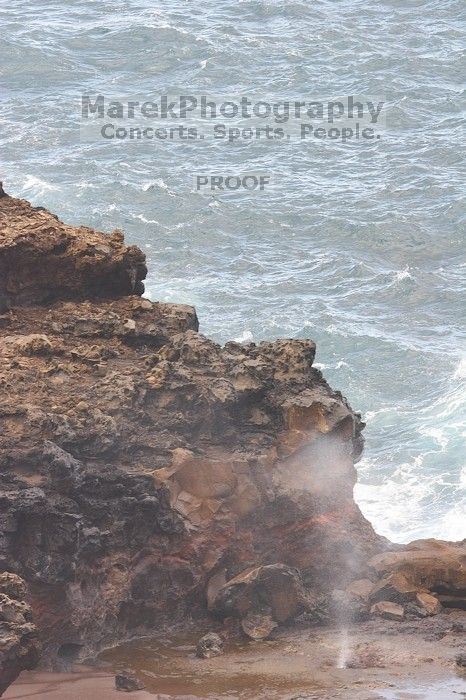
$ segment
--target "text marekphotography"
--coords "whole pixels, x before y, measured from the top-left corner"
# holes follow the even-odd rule
[[[304,142],[315,141],[326,143],[374,142],[381,138],[385,124],[385,100],[378,98],[363,98],[352,95],[346,97],[324,100],[318,99],[268,100],[242,96],[230,99],[190,95],[147,97],[127,99],[110,99],[103,94],[81,95],[80,111],[81,141],[100,140],[106,142],[152,142],[156,143],[210,141],[222,142],[229,144],[256,141],[274,142],[296,140]]]

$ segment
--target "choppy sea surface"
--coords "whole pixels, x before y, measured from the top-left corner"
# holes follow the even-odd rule
[[[129,241],[142,247],[148,258],[147,294],[153,299],[196,304],[202,331],[219,342],[283,337],[312,338],[318,343],[317,361],[331,385],[342,390],[367,421],[365,454],[358,466],[357,501],[380,533],[400,542],[427,536],[460,539],[466,536],[466,356],[465,165],[464,161],[466,6],[462,0],[383,0],[374,4],[358,0],[215,0],[79,0],[0,1],[0,173],[7,192],[51,209],[66,221],[104,229],[123,228]],[[81,140],[79,96],[96,93],[117,97],[206,94],[315,100],[364,95],[385,100],[386,129],[379,140],[363,142],[313,140],[221,142]],[[193,174],[259,171],[273,175],[272,185],[263,191],[201,194],[193,186]]]

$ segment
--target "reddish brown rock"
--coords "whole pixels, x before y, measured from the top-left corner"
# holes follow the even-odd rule
[[[416,541],[394,551],[386,552],[376,556],[370,560],[369,565],[374,572],[379,576],[385,577],[394,574],[403,576],[411,585],[425,591],[430,591],[440,594],[445,597],[445,604],[451,607],[466,608],[466,540],[459,542],[447,542],[429,539]]]
[[[371,615],[378,616],[384,618],[384,619],[400,621],[404,619],[404,610],[403,606],[393,602],[389,601],[380,601],[371,606],[370,611]]]
[[[379,601],[390,601],[402,604],[415,600],[419,589],[415,584],[411,583],[403,573],[397,571],[390,574],[376,583],[372,588],[370,592],[370,600],[373,604]]]
[[[349,594],[365,602],[369,602],[370,595],[374,587],[374,583],[369,579],[359,579],[352,581],[346,590]]]
[[[245,571],[262,571],[250,590],[263,593],[277,623],[300,611],[304,595],[324,592],[365,575],[367,559],[386,548],[354,503],[355,461],[362,451],[362,422],[341,394],[332,390],[312,364],[316,347],[310,339],[219,345],[200,334],[193,307],[152,302],[139,296],[144,269],[142,252],[123,245],[121,234],[105,235],[88,228],[76,228],[60,223],[54,216],[23,201],[3,196],[0,200],[0,295],[5,312],[0,314],[0,533],[0,561],[28,581],[35,621],[40,630],[48,662],[58,668],[109,644],[185,618],[186,614],[206,615],[226,583]],[[269,614],[252,608],[244,613]]]
[[[434,596],[427,593],[420,592],[416,595],[415,604],[423,610],[425,611],[428,616],[436,615],[442,612],[442,606],[438,599]]]
[[[20,305],[44,303],[59,299],[79,299],[97,297],[112,297],[143,293],[142,281],[146,275],[145,258],[139,248],[124,246],[122,233],[116,230],[109,236],[86,227],[77,228],[64,224],[55,216],[42,208],[32,207],[28,202],[10,197],[4,194],[0,199],[0,311]]]

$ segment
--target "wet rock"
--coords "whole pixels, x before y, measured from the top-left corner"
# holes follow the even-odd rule
[[[241,622],[242,629],[247,636],[254,640],[262,640],[268,638],[274,629],[278,626],[270,614],[262,613],[253,613],[249,612]]]
[[[400,621],[404,619],[404,608],[400,605],[396,603],[389,601],[379,601],[371,606],[370,611],[371,615],[378,616],[384,618],[384,619]]]
[[[297,570],[282,564],[274,564],[246,570],[223,585],[218,592],[213,605],[213,609],[224,617],[235,616],[243,618],[249,613],[258,612],[262,607],[266,606],[270,608],[273,619],[277,622],[283,622],[297,615],[306,606],[306,596],[301,578]]]
[[[217,656],[224,653],[224,642],[220,635],[213,633],[208,633],[199,640],[196,646],[196,656],[203,659]]]
[[[125,692],[129,692],[141,690],[145,688],[145,684],[139,679],[133,671],[128,669],[125,669],[118,672],[115,676],[115,684],[116,690]]]
[[[362,643],[358,644],[351,654],[346,664],[346,668],[356,669],[385,668],[385,664],[383,659],[383,655],[380,649],[375,644],[368,642],[370,643]]]

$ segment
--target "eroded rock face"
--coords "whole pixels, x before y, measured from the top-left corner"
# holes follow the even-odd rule
[[[32,621],[32,612],[30,606],[24,601],[27,593],[25,582],[15,574],[5,572],[0,575],[0,697],[6,689],[18,676],[21,671],[34,668],[39,659],[40,647],[37,630]]]
[[[355,463],[362,450],[362,422],[339,392],[333,391],[313,364],[315,344],[307,339],[220,346],[200,334],[194,308],[153,302],[138,297],[144,272],[143,256],[137,249],[125,247],[119,234],[107,236],[89,229],[66,226],[49,213],[4,196],[0,200],[0,295],[5,312],[0,316],[0,384],[1,564],[28,581],[34,613],[45,647],[44,661],[59,666],[79,659],[102,646],[192,614],[204,615],[226,582],[260,567],[283,567],[282,571],[295,570],[306,595],[346,586],[352,579],[367,576],[367,559],[386,548],[354,503]],[[272,596],[273,623],[286,619],[296,611],[277,612],[288,594],[282,590]],[[294,576],[289,577],[288,599],[294,600]]]
[[[34,208],[28,202],[7,196],[3,191],[0,197],[0,311],[20,305],[36,304],[65,298],[111,297],[143,293],[142,281],[146,275],[145,257],[137,247],[124,247],[122,233],[116,230],[109,236],[85,227],[77,228],[63,224],[52,214],[42,208]]]
[[[370,569],[378,575],[390,580],[396,577],[405,581],[405,585],[411,589],[416,588],[433,592],[440,595],[440,599],[446,606],[466,609],[466,540],[459,542],[447,542],[431,539],[413,542],[396,551],[386,552],[376,556],[369,562]]]

